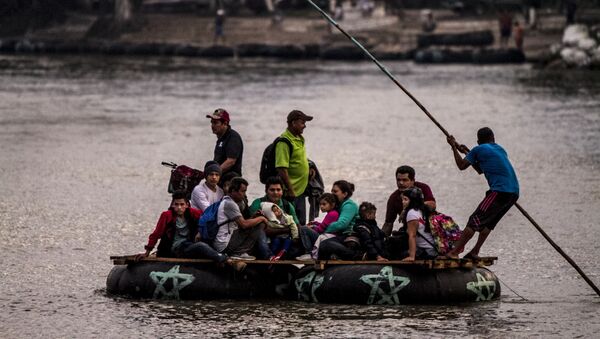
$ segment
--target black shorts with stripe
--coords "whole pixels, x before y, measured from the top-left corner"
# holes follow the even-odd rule
[[[506,213],[517,201],[519,196],[514,193],[491,191],[487,191],[484,199],[469,218],[467,225],[469,227],[476,231],[480,231],[486,228],[493,230],[497,224]]]

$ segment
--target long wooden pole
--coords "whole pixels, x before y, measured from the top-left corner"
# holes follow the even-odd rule
[[[447,137],[451,136],[448,132],[433,116],[408,90],[404,88],[396,78],[361,44],[352,36],[342,29],[339,24],[311,0],[305,0],[312,6],[330,23],[334,26],[352,42],[365,53],[365,55],[375,63],[380,69],[383,72],[417,105],[442,132]],[[515,205],[519,211],[523,214],[551,245],[583,278],[594,291],[600,296],[600,290],[587,276],[581,269],[547,234],[528,213],[517,202]]]

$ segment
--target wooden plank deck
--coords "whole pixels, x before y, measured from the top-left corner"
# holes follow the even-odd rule
[[[316,270],[322,270],[329,266],[340,265],[381,265],[404,266],[414,266],[432,269],[461,268],[466,268],[492,266],[498,257],[482,257],[478,260],[464,259],[445,259],[423,260],[416,260],[413,262],[404,262],[397,260],[391,260],[386,262],[376,261],[368,261],[322,260],[281,260],[273,262],[266,260],[259,260],[243,261],[249,265],[314,265]],[[135,255],[129,255],[125,256],[111,256],[110,258],[114,265],[123,265],[132,264],[138,262],[157,262],[178,263],[201,264],[213,264],[214,262],[208,259],[167,258],[162,258],[151,256],[135,261]]]

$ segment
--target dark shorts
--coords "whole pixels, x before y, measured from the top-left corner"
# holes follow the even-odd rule
[[[518,194],[493,191],[487,191],[484,199],[469,218],[467,225],[469,227],[476,231],[480,231],[486,228],[493,230],[500,220],[513,205],[518,201]]]

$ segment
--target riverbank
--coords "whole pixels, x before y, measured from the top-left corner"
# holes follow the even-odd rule
[[[227,57],[272,57],[281,58],[364,59],[363,54],[346,39],[340,32],[333,28],[316,12],[303,12],[289,17],[274,25],[270,17],[228,17],[224,27],[225,39],[214,44],[214,18],[197,16],[193,14],[160,14],[140,13],[136,17],[133,25],[118,34],[102,34],[103,23],[91,15],[71,14],[63,24],[27,33],[23,36],[0,39],[0,51],[6,53],[85,53],[151,55],[173,55],[222,58]],[[363,17],[358,10],[348,7],[340,25],[381,59],[402,60],[413,59],[418,48],[417,41],[420,34],[419,11],[406,10],[401,16],[386,15],[382,8],[377,8],[370,17]],[[510,54],[500,50],[498,26],[496,17],[462,17],[448,11],[436,11],[437,27],[435,34],[453,34],[469,32],[488,31],[493,35],[493,42],[484,46],[431,46],[424,52],[436,54],[438,49],[447,55],[466,55],[461,62],[473,62],[476,55],[487,54],[501,55]],[[525,28],[524,56],[515,60],[536,62],[544,58],[551,45],[560,41],[564,20],[561,16],[546,13],[540,16],[536,30]],[[509,47],[514,47],[514,41],[510,41]]]

